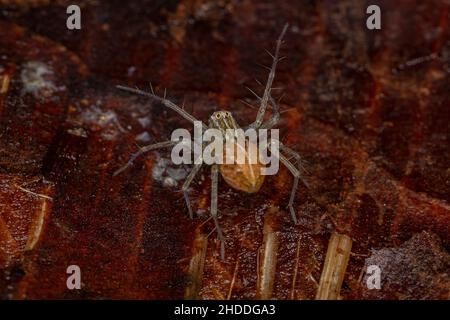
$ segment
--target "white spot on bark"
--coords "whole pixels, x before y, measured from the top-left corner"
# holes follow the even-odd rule
[[[117,115],[114,111],[110,110],[105,111],[100,108],[96,105],[92,105],[81,113],[80,118],[82,122],[92,125],[94,130],[98,129],[102,130],[101,135],[105,140],[114,140],[118,135],[119,131],[124,132],[126,131],[120,124]]]
[[[164,187],[173,187],[178,185],[178,181],[182,180],[187,176],[187,172],[185,168],[179,167],[170,167],[171,163],[170,159],[163,158],[159,158],[157,162],[154,166],[152,172],[153,179],[154,179],[162,183]]]
[[[40,97],[49,97],[57,88],[51,80],[53,77],[53,70],[47,65],[41,62],[37,61],[29,61],[22,66],[22,70],[20,75],[22,83],[23,83],[22,94],[31,94],[37,98]]]
[[[140,134],[136,136],[136,141],[141,142],[142,142],[146,143],[150,141],[150,134],[149,136],[148,132],[144,132],[140,133]]]

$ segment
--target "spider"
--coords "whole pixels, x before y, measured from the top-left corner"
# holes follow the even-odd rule
[[[218,221],[217,211],[218,197],[218,187],[219,171],[227,183],[235,189],[249,193],[259,192],[265,177],[260,172],[261,164],[257,162],[252,164],[248,163],[242,165],[234,164],[211,164],[211,197],[210,214],[214,221],[218,237],[221,243],[221,256],[224,257],[224,237]],[[276,42],[276,47],[274,55],[270,54],[273,59],[265,89],[262,97],[257,96],[260,101],[260,105],[255,121],[245,128],[262,129],[271,129],[278,123],[280,116],[277,104],[271,96],[271,91],[277,64],[280,60],[278,57],[281,44],[288,27],[286,23]],[[279,149],[279,160],[290,172],[294,178],[288,206],[293,222],[297,225],[297,218],[293,207],[293,203],[300,179],[306,187],[308,185],[302,175],[303,168],[302,164],[303,160],[298,153],[278,141]],[[154,94],[142,90],[119,85],[117,88],[132,93],[152,98],[167,107],[173,110],[187,120],[193,123],[198,120],[183,109],[164,97],[160,97]],[[223,133],[227,129],[236,129],[240,128],[231,113],[227,111],[216,111],[209,118],[209,128],[220,129]],[[114,173],[114,177],[132,165],[135,159],[147,152],[162,148],[173,147],[178,141],[165,141],[141,147],[139,151],[132,155],[128,162]],[[188,192],[191,183],[202,166],[201,162],[193,166],[182,187],[183,194],[190,217],[192,220],[193,214]],[[272,116],[265,122],[264,117],[269,102],[272,108]],[[295,159],[296,166],[291,162],[291,158]]]

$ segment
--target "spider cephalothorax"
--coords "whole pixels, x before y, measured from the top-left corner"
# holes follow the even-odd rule
[[[214,113],[210,118],[210,127],[221,131],[225,141],[223,149],[223,156],[225,159],[228,153],[243,155],[243,161],[239,162],[235,161],[232,163],[223,163],[219,165],[219,171],[226,182],[235,189],[249,193],[255,193],[260,189],[264,181],[265,176],[261,173],[263,166],[261,162],[257,161],[249,161],[250,149],[257,150],[256,144],[245,137],[243,132],[229,111],[219,111]],[[227,140],[231,140],[231,143],[227,143]]]
[[[218,173],[220,172],[225,181],[235,189],[249,193],[258,192],[264,181],[264,176],[261,172],[264,166],[260,161],[245,161],[241,163],[215,163],[211,165],[211,215],[214,220],[219,238],[222,244],[222,257],[224,249],[224,238],[217,217],[218,187]],[[271,129],[276,125],[279,119],[279,113],[277,104],[272,98],[270,94],[277,64],[279,60],[278,55],[282,40],[288,26],[286,23],[278,39],[272,65],[263,95],[260,99],[260,106],[255,121],[246,128],[258,131],[262,129]],[[288,205],[293,221],[297,224],[297,219],[293,206],[293,202],[300,178],[306,184],[301,175],[301,158],[298,153],[287,147],[277,140],[276,143],[279,148],[278,160],[287,167],[294,177],[294,181]],[[209,117],[209,128],[221,131],[224,141],[231,136],[241,135],[242,131],[231,113],[227,111],[216,111]],[[150,97],[160,102],[167,107],[173,110],[192,123],[199,123],[205,128],[203,123],[169,100],[141,90],[122,86],[117,87],[123,90]],[[126,165],[116,171],[115,176],[130,166],[136,158],[146,152],[160,148],[176,146],[177,141],[166,141],[143,147],[133,155]],[[193,214],[188,193],[189,186],[201,167],[203,163],[195,163],[183,184],[182,189],[190,217],[193,218]],[[224,144],[224,155],[232,149],[236,152],[241,152],[246,160],[249,156],[248,150],[252,147],[252,143],[245,139],[243,143]],[[264,117],[269,101],[272,108],[272,116],[265,122]],[[297,166],[292,163],[289,158],[295,158]]]
[[[210,116],[209,123],[209,127],[221,130],[223,134],[225,134],[227,129],[229,129],[234,130],[240,128],[231,113],[227,111],[216,111]]]

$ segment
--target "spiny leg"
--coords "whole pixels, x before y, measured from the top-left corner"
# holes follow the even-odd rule
[[[120,168],[114,172],[113,176],[115,176],[119,174],[125,170],[133,164],[134,160],[145,153],[159,148],[170,147],[175,145],[179,142],[177,141],[163,141],[165,142],[161,142],[146,146],[142,147],[139,151],[133,154],[127,163],[127,164]]]
[[[269,129],[276,125],[278,122],[280,118],[280,114],[278,104],[269,93],[269,99],[270,103],[272,106],[272,114],[270,118],[264,123],[259,127],[262,129]],[[254,91],[247,87],[248,90],[260,101],[262,101],[262,98],[257,95]],[[252,123],[245,129],[251,128],[255,128],[254,125],[256,123]],[[247,102],[242,101],[245,103]]]
[[[280,154],[279,156],[280,160],[288,169],[294,177],[293,187],[292,188],[290,198],[288,205],[292,218],[295,224],[297,224],[297,218],[295,212],[293,208],[293,203],[296,193],[298,186],[299,179],[301,178],[301,175],[299,171],[284,155]]]
[[[191,205],[188,192],[189,187],[194,178],[200,169],[202,165],[203,164],[195,164],[193,168],[187,177],[182,187],[182,191],[188,208],[190,218],[193,219],[193,214]]]
[[[290,148],[284,145],[283,143],[279,142],[279,146],[281,151],[288,155],[296,160],[296,163],[298,167],[297,170],[307,172],[303,165],[305,162],[298,152],[297,152]],[[300,174],[300,178],[305,186],[309,188],[309,185],[305,178]]]
[[[211,215],[213,218],[217,231],[219,239],[221,243],[221,258],[224,259],[224,237],[222,231],[218,222],[217,213],[218,191],[218,165],[214,164],[216,165],[212,165],[211,172]]]
[[[193,123],[200,120],[198,120],[183,109],[178,106],[169,100],[165,99],[165,94],[162,98],[152,93],[147,92],[139,89],[129,87],[120,85],[116,85],[117,88],[125,91],[152,98],[160,102],[167,107],[173,110],[179,114],[184,118]]]
[[[280,114],[278,105],[271,95],[270,97],[269,95],[269,99],[271,103],[272,107],[272,114],[270,118],[264,123],[259,127],[262,129],[270,129],[274,127],[278,122],[280,118]]]
[[[282,40],[288,28],[288,24],[285,24],[283,29],[276,43],[275,54],[272,56],[273,60],[263,96],[261,99],[260,107],[255,121],[249,127],[255,128],[259,128],[263,122],[263,120],[269,98],[272,85],[275,75],[276,67],[279,60],[278,56]]]

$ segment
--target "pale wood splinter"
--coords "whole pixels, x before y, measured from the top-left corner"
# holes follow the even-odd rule
[[[340,293],[351,251],[352,244],[352,240],[349,236],[337,233],[333,233],[330,239],[324,264],[316,297],[317,300],[335,300],[340,299]]]

